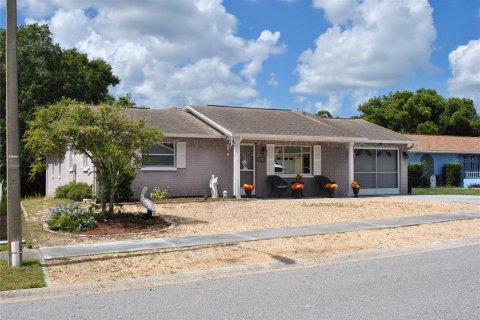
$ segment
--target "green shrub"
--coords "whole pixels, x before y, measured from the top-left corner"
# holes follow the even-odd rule
[[[54,208],[50,209],[50,214],[47,219],[46,222],[51,230],[57,230],[71,232],[79,232],[89,230],[94,228],[97,224],[97,218],[93,211],[89,210],[81,209],[78,203],[69,203],[71,204],[64,205],[56,204]]]
[[[122,173],[120,177],[116,192],[114,202],[126,202],[131,200],[133,196],[133,193],[131,189],[131,184],[135,176],[135,171],[133,168],[131,171]],[[110,184],[107,180],[106,187],[106,193],[107,201],[109,200]],[[96,195],[97,199],[101,199],[101,191],[100,187],[98,187]],[[97,187],[100,186],[100,181],[97,181]]]
[[[415,187],[428,187],[429,185],[429,181],[427,177],[426,177],[424,173],[425,164],[424,162],[420,162],[418,163],[409,163],[408,166],[408,192],[411,193],[411,189]]]
[[[150,198],[153,200],[159,200],[164,199],[169,197],[170,191],[168,188],[163,189],[156,186],[150,195]]]
[[[55,192],[55,198],[63,198],[72,200],[76,201],[80,201],[83,199],[92,197],[92,188],[86,183],[80,182],[82,183],[76,183],[73,181],[65,185],[58,187]]]
[[[446,185],[451,186],[455,186],[455,187],[460,185],[461,180],[462,164],[460,163],[448,163],[444,165],[446,166],[445,167]]]

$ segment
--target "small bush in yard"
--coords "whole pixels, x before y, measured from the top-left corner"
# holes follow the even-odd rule
[[[428,187],[429,183],[428,179],[424,174],[424,169],[425,165],[424,161],[419,163],[409,163],[408,166],[408,184],[409,194],[411,194],[411,189],[414,187]]]
[[[461,176],[462,168],[462,164],[460,163],[447,163],[446,165],[445,163],[446,184],[449,186],[455,186],[455,187],[460,185]]]
[[[78,203],[69,203],[71,204],[64,205],[56,204],[54,208],[50,209],[50,214],[46,221],[47,224],[51,230],[65,231],[70,232],[78,232],[90,230],[96,227],[97,224],[96,215],[90,210],[81,209]]]
[[[65,185],[58,187],[55,192],[55,198],[63,198],[72,200],[76,201],[80,201],[83,199],[92,197],[92,188],[86,183],[76,183],[73,181]]]
[[[163,199],[168,198],[170,191],[168,188],[163,189],[158,187],[155,187],[150,196],[152,200],[159,200]]]

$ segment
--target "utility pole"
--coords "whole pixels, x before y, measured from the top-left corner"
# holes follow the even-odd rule
[[[19,267],[22,263],[22,241],[21,218],[20,193],[19,142],[18,98],[17,56],[17,11],[16,0],[7,0],[6,7],[7,18],[6,33],[6,117],[7,183],[7,221],[8,241],[9,265],[13,267]]]

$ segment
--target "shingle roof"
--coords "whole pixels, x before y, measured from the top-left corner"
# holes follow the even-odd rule
[[[221,138],[225,136],[219,132],[192,115],[182,111],[182,109],[177,107],[173,107],[165,109],[130,108],[127,109],[127,113],[138,118],[144,119],[151,125],[162,129],[164,133],[164,136],[208,136]]]
[[[480,137],[449,136],[435,135],[424,135],[406,134],[406,136],[417,141],[419,143],[409,150],[415,152],[445,152],[474,154],[480,153]]]
[[[389,141],[395,141],[407,143],[415,143],[414,139],[411,139],[408,137],[391,130],[367,121],[362,119],[348,119],[326,118],[322,118],[322,120],[338,127],[352,132],[360,136],[368,138],[370,140],[375,140],[388,142]]]
[[[360,136],[352,132],[344,130],[320,121],[313,121],[307,116],[301,113],[289,110],[277,109],[268,109],[220,106],[208,106],[190,105],[189,107],[228,130],[234,135],[244,135],[248,134],[261,135],[290,136],[308,136],[338,138],[361,138]]]

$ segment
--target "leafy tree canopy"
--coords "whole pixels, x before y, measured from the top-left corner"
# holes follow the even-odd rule
[[[17,33],[17,48],[18,74],[20,135],[22,136],[26,128],[26,122],[32,119],[35,110],[45,106],[59,101],[64,97],[91,104],[109,101],[108,86],[119,84],[119,79],[112,72],[111,66],[101,59],[88,59],[87,55],[79,52],[75,49],[64,50],[57,44],[52,41],[51,34],[47,25],[30,24],[19,27]],[[6,177],[5,153],[5,69],[5,45],[6,33],[5,29],[0,29],[0,140],[0,181]],[[33,193],[41,191],[45,182],[40,179],[34,182],[27,182],[28,172],[21,170],[22,193]],[[31,155],[21,145],[20,156],[21,168],[28,168],[32,160]]]
[[[36,111],[34,119],[28,123],[29,127],[25,134],[25,145],[27,149],[34,157],[31,168],[31,174],[45,172],[45,156],[63,155],[68,148],[76,153],[88,155],[95,167],[100,183],[100,189],[108,192],[110,199],[109,213],[113,214],[113,202],[120,179],[125,173],[130,173],[141,164],[142,156],[138,151],[146,149],[160,139],[162,135],[160,130],[146,124],[145,120],[135,118],[127,114],[124,107],[104,104],[97,107],[86,106],[67,99]],[[102,211],[105,212],[106,205],[105,196],[102,196]],[[108,181],[109,190],[105,190]]]
[[[332,116],[330,112],[326,110],[320,110],[315,114],[319,117],[324,118],[332,118]]]
[[[445,98],[440,95],[433,89],[421,89],[415,92],[407,91],[395,92],[379,97],[374,97],[367,102],[359,106],[358,109],[361,113],[360,117],[366,120],[401,133],[433,134],[448,135],[471,136],[480,136],[480,117],[477,113],[472,100],[461,98]]]

